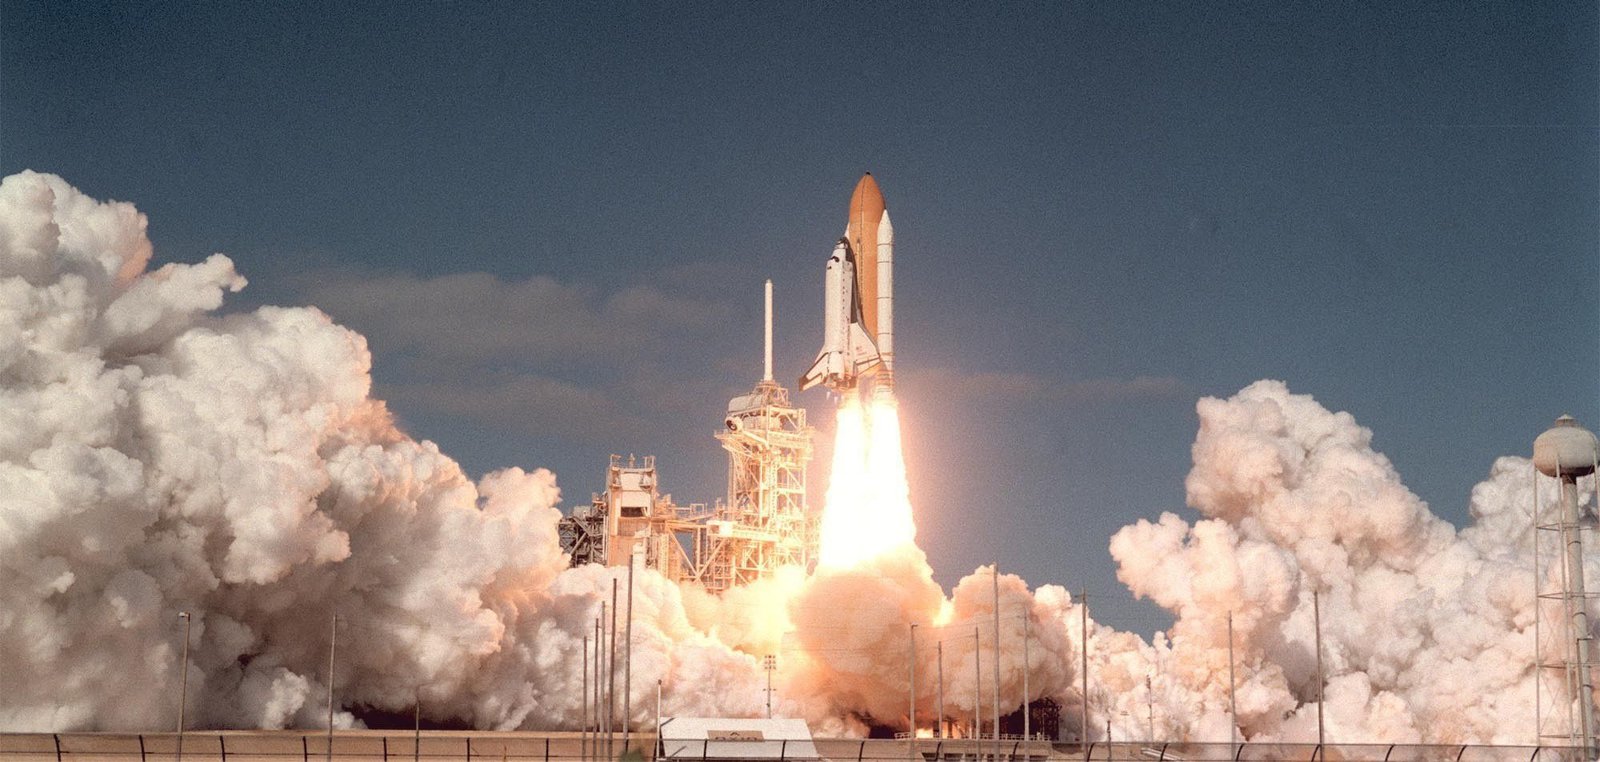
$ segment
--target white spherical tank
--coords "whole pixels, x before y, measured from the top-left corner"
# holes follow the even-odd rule
[[[1533,450],[1533,461],[1537,469],[1543,474],[1554,477],[1575,477],[1587,475],[1594,472],[1597,459],[1600,459],[1600,442],[1593,433],[1583,428],[1569,415],[1563,415],[1555,421],[1554,425],[1535,439]]]

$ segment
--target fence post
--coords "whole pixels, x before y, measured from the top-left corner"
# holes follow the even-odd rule
[[[219,743],[219,747],[221,758],[221,762],[227,762],[225,742],[225,736],[218,734]]]
[[[303,762],[309,762],[309,756],[308,741],[306,736],[302,733],[302,746]]]
[[[1014,743],[1010,758],[1015,761],[1017,751],[1020,746],[1020,741]]]
[[[61,762],[62,756],[62,749],[59,734],[53,734],[56,758],[57,762]]]
[[[544,740],[544,762],[549,762],[550,754],[550,738],[547,736]]]
[[[1395,747],[1395,745],[1391,744],[1386,752],[1384,759],[1384,762],[1388,762],[1390,758]]]
[[[862,762],[863,757],[864,753],[865,740],[861,740],[858,749],[858,753],[857,762]]]
[[[780,753],[779,762],[786,762],[786,750],[787,740],[783,738],[780,742]]]
[[[702,742],[702,762],[705,762],[708,754],[709,740],[709,735],[706,740]]]
[[[1234,762],[1238,762],[1242,757],[1242,751],[1246,744],[1241,742],[1236,748],[1234,758]]]
[[[471,762],[472,754],[472,746],[471,742],[472,740],[470,736],[465,739],[466,743],[466,762]]]
[[[387,736],[386,735],[381,738],[382,744],[382,754],[384,762],[388,762]],[[225,758],[222,762],[226,762]]]
[[[1456,762],[1460,762],[1461,759],[1464,754],[1467,745],[1463,745],[1456,758]]]
[[[146,748],[143,734],[139,734],[138,738],[141,762],[146,762]]]

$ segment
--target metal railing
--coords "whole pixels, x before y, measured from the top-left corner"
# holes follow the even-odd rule
[[[1580,748],[1527,746],[1372,744],[1235,744],[1119,742],[1089,744],[995,739],[818,739],[811,741],[672,741],[660,746],[651,734],[635,734],[632,745],[645,760],[696,762],[747,760],[773,762],[897,760],[901,762],[1069,762],[1076,760],[1166,762],[1584,762]],[[185,732],[181,758],[187,762],[317,762],[331,757],[343,762],[599,762],[607,758],[575,733],[506,732],[502,733],[447,732],[345,731],[334,733],[331,750],[326,732],[276,731]],[[60,734],[0,734],[0,762],[179,762],[176,733],[115,734],[105,733],[68,733]],[[620,737],[612,748],[621,753]]]

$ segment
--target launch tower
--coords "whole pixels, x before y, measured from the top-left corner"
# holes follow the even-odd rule
[[[812,430],[807,424],[805,410],[790,403],[788,390],[775,382],[772,373],[772,291],[768,280],[765,293],[765,374],[750,393],[731,399],[718,438],[728,455],[728,497],[709,509],[703,504],[678,505],[660,491],[654,456],[645,456],[642,466],[630,455],[625,465],[620,457],[612,454],[605,492],[594,495],[591,505],[560,519],[559,540],[574,566],[589,563],[626,567],[637,553],[643,564],[678,582],[696,582],[715,592],[769,577],[785,565],[811,569],[816,558],[816,519],[806,507],[807,465],[812,453]]]
[[[708,521],[696,547],[698,580],[710,590],[723,590],[769,576],[785,565],[809,569],[815,559],[816,525],[806,503],[807,466],[812,454],[812,430],[806,423],[806,411],[790,403],[788,390],[775,382],[772,371],[772,281],[765,282],[765,358],[763,376],[750,393],[730,399],[723,429],[717,435],[729,457],[727,501],[717,506],[714,517]]]

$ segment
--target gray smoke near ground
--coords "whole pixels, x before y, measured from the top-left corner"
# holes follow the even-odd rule
[[[29,172],[0,181],[0,676],[0,730],[137,730],[169,727],[176,710],[183,611],[194,612],[188,709],[195,727],[320,727],[325,721],[330,617],[340,617],[336,689],[340,725],[354,725],[356,707],[403,713],[419,702],[426,718],[483,728],[576,728],[582,712],[583,641],[624,570],[567,566],[556,535],[560,491],[550,471],[508,468],[473,481],[431,443],[407,437],[371,389],[366,341],[311,307],[220,313],[225,297],[246,285],[226,256],[153,268],[144,219],[130,204],[93,201],[57,177]],[[1088,622],[1090,736],[1143,737],[1151,706],[1160,737],[1212,741],[1229,738],[1226,619],[1233,614],[1237,649],[1239,727],[1250,740],[1315,738],[1316,686],[1310,595],[1322,596],[1329,736],[1346,741],[1530,742],[1533,710],[1532,478],[1525,459],[1502,458],[1472,494],[1473,526],[1457,531],[1410,493],[1355,420],[1273,382],[1258,382],[1229,399],[1203,399],[1187,498],[1198,520],[1167,514],[1123,528],[1109,543],[1125,585],[1174,613],[1175,627],[1148,639]],[[805,575],[796,570],[719,597],[642,572],[634,595],[633,720],[649,721],[660,679],[668,714],[756,716],[765,712],[763,655],[777,655],[777,710],[808,719],[820,735],[859,733],[876,724],[902,728],[907,718],[909,624],[917,624],[918,719],[930,722],[942,649],[947,715],[967,723],[976,697],[988,716],[997,666],[1002,713],[1016,708],[1028,692],[1061,701],[1066,734],[1077,735],[1081,604],[1063,589],[999,575],[1001,655],[994,659],[994,570],[979,569],[945,592],[920,549],[904,545],[857,566]]]

